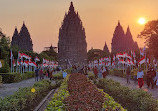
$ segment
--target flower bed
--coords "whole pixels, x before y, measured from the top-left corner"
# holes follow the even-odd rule
[[[12,74],[0,73],[0,74],[2,77],[2,82],[5,83],[12,83],[17,82],[28,79],[34,77],[34,72],[27,72],[23,74],[17,73]]]
[[[28,87],[20,89],[12,95],[4,98],[5,99],[1,99],[0,97],[0,110],[3,111],[29,111],[34,109],[30,109],[37,105],[40,101],[51,89],[51,82],[47,80],[42,80],[44,81],[40,81],[36,83],[31,87]]]
[[[142,90],[134,90],[127,87],[121,86],[120,83],[114,81],[110,79],[110,80],[105,79],[101,79],[97,82],[96,80],[95,82],[98,88],[104,89],[104,91],[114,98],[114,99],[124,107],[128,109],[130,111],[158,111],[158,101],[152,98],[152,96],[148,93]]]
[[[98,89],[97,88],[94,84],[92,84],[90,80],[88,80],[86,76],[81,74],[71,74],[70,77],[68,75],[67,77],[64,81],[59,90],[54,96],[53,99],[50,103],[47,108],[47,111],[58,110],[78,111],[97,111],[102,110],[119,111],[124,111],[124,109],[109,96],[109,95]]]

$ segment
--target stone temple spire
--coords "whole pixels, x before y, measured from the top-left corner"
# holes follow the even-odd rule
[[[19,36],[18,31],[16,26],[15,29],[12,39],[11,46],[15,45],[18,46],[19,42]]]
[[[110,53],[106,43],[106,41],[103,49],[104,53],[105,51],[108,55]]]
[[[85,31],[84,27],[83,27],[81,19],[79,18],[79,14],[76,13],[72,2],[71,3],[69,9],[68,14],[65,14],[64,19],[62,23],[60,30],[59,28],[59,33],[58,50],[58,57],[59,65],[66,66],[70,65],[69,64],[69,63],[74,64],[81,64],[86,63],[87,57],[87,45]]]
[[[119,52],[124,51],[125,37],[124,31],[120,23],[120,21],[118,21],[118,24],[115,29],[112,40],[112,52]]]
[[[69,8],[69,11],[74,11],[74,8],[72,0]]]

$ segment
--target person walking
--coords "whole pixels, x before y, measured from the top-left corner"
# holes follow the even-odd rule
[[[143,88],[141,87],[145,84],[144,83],[143,79],[144,73],[141,68],[140,68],[137,74],[138,84],[139,88]]]
[[[151,84],[153,90],[154,86],[154,78],[156,74],[155,73],[154,69],[152,68],[150,68],[147,72],[147,73],[146,77],[147,81],[146,80],[148,88],[150,87]]]
[[[39,70],[40,69],[36,68],[35,73],[35,81],[38,81]]]
[[[102,78],[102,71],[103,67],[102,66],[98,66],[98,78]]]
[[[106,76],[106,68],[103,66],[102,71],[102,75],[104,79]]]
[[[126,72],[126,73],[127,85],[129,83],[130,84],[131,71],[129,65]]]
[[[96,80],[98,77],[98,70],[96,66],[93,68],[93,73],[94,73]]]
[[[39,72],[40,80],[44,79],[43,78],[43,72],[42,67]]]
[[[51,81],[53,76],[53,74],[52,76],[53,70],[49,70],[49,76]]]
[[[137,75],[138,71],[137,67],[134,67],[133,71],[132,71],[134,75],[134,83],[138,82],[137,81]]]
[[[158,86],[158,71],[156,71],[156,75],[154,79],[154,81],[157,88]]]

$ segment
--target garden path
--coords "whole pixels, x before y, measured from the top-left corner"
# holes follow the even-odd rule
[[[130,84],[127,84],[126,79],[126,78],[119,77],[110,75],[109,76],[108,74],[107,79],[111,79],[118,82],[122,85],[128,87],[132,89],[139,89],[138,84],[139,83],[136,83],[132,80],[131,79]],[[151,87],[149,88],[148,89],[145,81],[144,84],[144,85],[142,89],[143,90],[151,94],[152,94],[153,97],[157,99],[158,99],[158,88],[151,89]]]
[[[35,82],[35,78],[31,78],[31,79],[24,80],[20,82],[14,83],[8,83],[10,84],[6,83],[8,84],[3,84],[1,88],[0,86],[0,97],[3,98],[10,95],[14,94],[14,92],[15,92],[20,88],[28,87],[33,85]],[[52,81],[53,84],[55,81]]]

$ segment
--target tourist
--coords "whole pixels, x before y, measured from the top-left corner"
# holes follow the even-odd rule
[[[154,79],[154,81],[157,88],[158,86],[158,71],[157,69],[156,75]]]
[[[154,78],[156,74],[155,73],[154,69],[152,68],[151,68],[147,71],[146,80],[148,88],[149,88],[151,84],[153,90],[154,86]]]
[[[35,81],[38,81],[39,70],[40,69],[36,68],[35,73]]]
[[[133,71],[132,71],[134,75],[134,82],[136,83],[137,82],[137,78],[138,68],[136,67],[134,67]]]
[[[99,66],[98,69],[98,78],[102,78],[102,71],[103,67],[101,66]]]
[[[49,67],[46,71],[47,75],[48,73],[48,78],[50,78],[50,74]]]
[[[143,79],[144,73],[141,68],[140,68],[137,74],[138,84],[139,88],[143,88],[141,87],[145,84],[144,83]]]
[[[102,75],[104,79],[106,76],[106,69],[103,65],[102,70]]]
[[[53,76],[53,74],[52,76],[53,70],[49,70],[51,69],[47,70],[49,71],[49,77],[51,81]]]
[[[87,66],[84,66],[84,74],[87,75],[88,75],[87,72]]]
[[[126,72],[126,74],[127,84],[130,83],[131,71],[129,65]]]
[[[98,77],[98,70],[96,66],[93,68],[93,73],[94,73],[96,80]]]
[[[42,67],[39,72],[40,80],[44,79],[43,78],[43,72]]]

